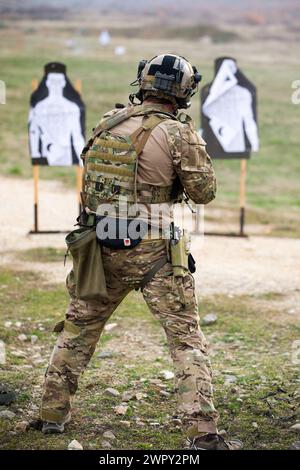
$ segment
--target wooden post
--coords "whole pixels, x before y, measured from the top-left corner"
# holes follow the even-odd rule
[[[38,85],[38,80],[36,79],[32,79],[31,85],[32,87],[32,91],[35,91],[37,89]]]
[[[33,170],[34,190],[34,233],[38,233],[38,213],[39,193],[38,194],[39,187],[39,166],[37,165],[33,165]],[[32,92],[36,90],[38,86],[38,82],[37,79],[33,79],[31,83]]]
[[[83,168],[78,165],[76,168],[76,179],[77,193],[79,212],[79,216],[82,210],[81,197],[82,186],[82,182]]]
[[[198,204],[196,204],[196,209],[194,215],[193,213],[194,225],[194,233],[198,235],[199,233],[200,235],[200,213],[201,213],[200,209],[200,205]]]
[[[34,232],[37,233],[38,231],[38,200],[39,202],[38,193],[39,173],[39,166],[34,164],[33,169],[34,189]]]
[[[83,168],[78,165],[77,167],[76,165],[76,178],[77,196],[78,202],[79,214],[79,216],[82,210],[81,200],[82,182]],[[82,83],[80,79],[76,79],[75,84],[75,88],[80,95],[81,95],[82,91]]]
[[[76,79],[75,83],[75,87],[76,91],[80,94],[82,93],[82,83],[80,79]]]
[[[247,162],[246,158],[241,160],[240,169],[240,236],[244,236],[245,235],[244,231],[245,219],[245,214],[246,192],[246,180],[247,166]]]

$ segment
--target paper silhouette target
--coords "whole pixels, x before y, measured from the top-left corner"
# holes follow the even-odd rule
[[[216,60],[215,65],[215,77],[213,81],[202,89],[201,98],[202,125],[203,131],[202,135],[207,144],[208,153],[214,158],[237,158],[244,159],[250,157],[251,152],[257,152],[259,148],[259,142],[257,121],[256,100],[256,88],[237,67],[236,59],[224,57]]]
[[[29,114],[29,136],[30,152],[33,165],[66,166],[77,165],[81,165],[80,155],[85,143],[85,107],[78,92],[72,85],[66,74],[66,65],[59,63],[53,62],[45,65],[45,74],[37,89],[32,93],[30,101],[31,108]]]

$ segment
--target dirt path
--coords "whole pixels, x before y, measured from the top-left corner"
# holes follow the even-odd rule
[[[202,296],[216,293],[229,295],[274,293],[287,294],[291,308],[300,309],[298,296],[300,287],[300,240],[291,239],[267,238],[255,236],[246,239],[219,237],[193,237],[192,250],[197,262],[196,282],[198,293]],[[32,200],[32,181],[0,177],[0,186],[2,199],[1,210],[0,241],[0,264],[22,269],[34,270],[45,274],[49,282],[58,282],[63,281],[69,268],[61,263],[37,263],[19,261],[16,251],[39,247],[51,247],[61,248],[65,247],[63,234],[51,235],[27,235],[32,226],[33,217]],[[40,228],[45,229],[72,229],[77,212],[76,193],[72,190],[67,189],[57,181],[40,181]]]

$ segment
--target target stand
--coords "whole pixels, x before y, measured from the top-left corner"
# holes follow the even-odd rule
[[[34,223],[33,229],[28,232],[29,235],[42,234],[60,234],[58,233],[66,234],[70,232],[70,230],[40,230],[39,227],[39,165],[33,165],[33,169],[34,199],[33,209]],[[77,192],[78,210],[80,215],[82,210],[81,201],[82,177],[83,172],[83,168],[78,165],[76,167],[76,184]],[[76,80],[75,84],[75,88],[81,95],[82,88],[80,80]],[[38,86],[38,82],[35,78],[32,81],[32,91],[36,90]]]
[[[245,232],[246,202],[246,186],[247,164],[247,159],[242,159],[240,166],[240,205],[239,228],[239,232],[229,232],[225,233],[219,232],[204,232],[204,235],[212,236],[233,237],[247,238],[249,237]],[[200,229],[199,231],[200,223],[200,215],[197,209],[195,220],[195,228],[193,234],[200,234]]]

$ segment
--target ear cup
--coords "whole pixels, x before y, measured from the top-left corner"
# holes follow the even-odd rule
[[[200,83],[202,79],[202,75],[198,72],[196,72],[194,76],[194,79],[196,84]]]
[[[138,66],[137,77],[138,80],[141,79],[142,72],[144,69],[147,62],[148,61],[144,59],[140,61]]]
[[[194,80],[196,84],[200,83],[202,79],[202,75],[200,74],[195,66],[191,67],[193,68],[194,74]]]

